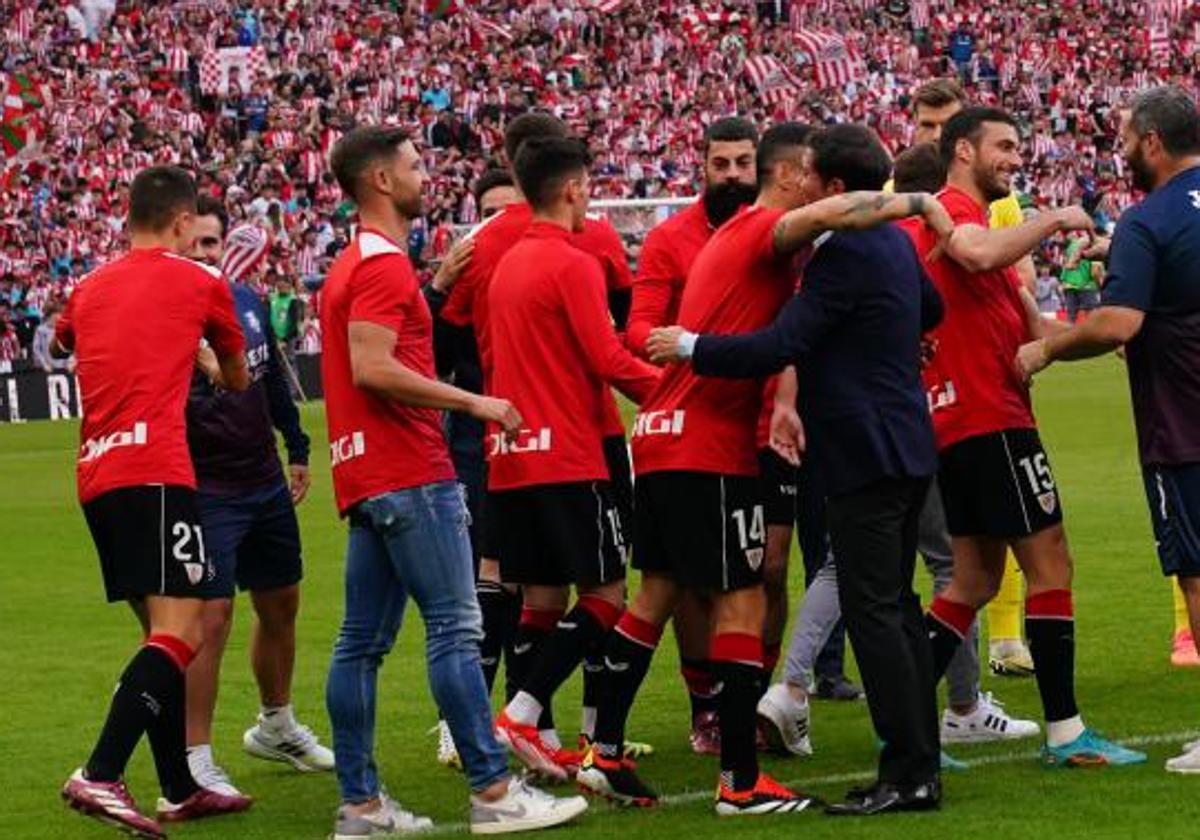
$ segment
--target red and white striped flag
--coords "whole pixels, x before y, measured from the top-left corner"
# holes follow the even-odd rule
[[[912,0],[910,8],[910,18],[912,29],[924,29],[929,28],[931,22],[930,7],[929,0]]]
[[[793,74],[775,56],[759,55],[747,59],[744,64],[743,71],[755,86],[765,103],[774,105],[794,96],[801,86],[800,80]]]
[[[797,46],[808,55],[815,68],[817,86],[822,87],[840,87],[865,75],[866,66],[841,36],[823,33],[812,30],[799,30],[794,35]]]
[[[627,0],[590,0],[587,4],[589,7],[603,14],[611,14],[617,12],[626,4]]]

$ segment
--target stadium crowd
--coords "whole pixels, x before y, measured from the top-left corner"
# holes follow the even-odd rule
[[[335,140],[356,123],[399,123],[423,140],[423,160],[433,179],[427,214],[414,225],[408,248],[419,268],[447,253],[455,227],[479,220],[470,185],[496,155],[506,120],[534,105],[559,115],[596,150],[592,184],[597,198],[691,197],[699,189],[702,128],[718,117],[738,112],[762,124],[785,117],[815,124],[865,120],[894,152],[908,145],[914,130],[910,94],[920,81],[957,73],[973,100],[1004,106],[1020,119],[1027,163],[1017,184],[1029,207],[1082,203],[1106,228],[1132,200],[1132,187],[1115,147],[1114,105],[1151,81],[1168,80],[1197,89],[1200,14],[1182,4],[1101,0],[999,5],[966,0],[809,0],[711,3],[701,8],[680,3],[496,2],[473,5],[325,0],[196,0],[167,4],[130,0],[16,0],[0,43],[0,86],[12,96],[16,79],[31,82],[20,128],[0,153],[0,361],[31,354],[35,330],[75,280],[120,250],[129,183],[138,170],[151,163],[179,163],[199,172],[201,189],[223,200],[233,221],[256,219],[273,234],[264,287],[299,281],[300,289],[316,287],[332,259],[349,241],[350,212],[329,172],[328,155]],[[794,38],[798,27],[836,30],[862,61],[844,84],[818,87],[811,63]],[[204,82],[204,58],[218,48],[251,46],[263,61],[232,71],[223,93]],[[747,58],[770,54],[797,71],[794,85],[765,96],[742,70]],[[1062,258],[1058,243],[1042,250],[1044,275],[1057,276]],[[1167,23],[1162,32],[1146,25],[1158,13]],[[317,337],[309,325],[306,343],[315,350]]]

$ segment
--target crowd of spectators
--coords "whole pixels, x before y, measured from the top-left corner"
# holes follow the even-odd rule
[[[784,118],[814,122],[865,121],[896,151],[906,146],[912,133],[910,97],[915,86],[929,78],[956,75],[977,101],[1000,104],[1018,115],[1025,135],[1027,164],[1017,186],[1033,206],[1081,202],[1108,226],[1134,198],[1115,141],[1117,106],[1136,89],[1169,79],[1195,92],[1200,84],[1200,12],[1177,0],[708,0],[694,4],[665,0],[317,0],[6,0],[0,56],[0,91],[15,77],[32,79],[46,104],[28,113],[28,145],[0,162],[0,362],[29,350],[37,329],[80,276],[121,249],[128,183],[141,166],[170,161],[194,170],[201,189],[225,200],[233,224],[249,219],[269,229],[273,242],[262,285],[274,289],[281,279],[314,288],[332,257],[347,242],[353,213],[328,173],[327,151],[355,123],[393,121],[408,126],[421,143],[431,180],[424,219],[414,226],[409,247],[419,266],[446,252],[456,227],[477,221],[470,183],[495,161],[506,119],[531,107],[552,110],[570,123],[595,150],[594,188],[599,198],[689,197],[698,190],[698,143],[707,122],[737,112],[764,124]],[[839,33],[862,60],[863,72],[845,85],[822,88],[794,33],[801,27]],[[771,54],[796,73],[800,83],[787,95],[764,98],[742,68],[747,57]],[[220,92],[204,83],[205,56],[226,47],[250,47],[259,60],[233,71]],[[1060,260],[1061,247],[1053,244],[1043,256]]]

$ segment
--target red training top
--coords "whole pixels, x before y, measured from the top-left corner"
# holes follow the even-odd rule
[[[634,357],[620,344],[607,310],[604,279],[599,264],[571,244],[571,232],[548,222],[535,221],[521,240],[499,262],[489,288],[490,329],[493,337],[493,384],[495,392],[511,400],[524,417],[524,427],[515,441],[505,441],[494,424],[488,429],[489,489],[502,490],[531,485],[604,479],[610,477],[601,445],[607,431],[607,405],[612,402],[610,384],[640,403],[659,381],[660,371]]]
[[[1020,294],[1021,282],[1013,267],[973,274],[947,256],[925,265],[945,304],[945,318],[932,334],[937,343],[937,353],[923,373],[939,450],[972,436],[1010,429],[1035,427],[1029,391],[1015,372],[1013,361],[1029,333]],[[973,224],[988,228],[987,209],[959,188],[948,187],[937,195],[957,225]],[[921,254],[927,254],[933,245],[932,235],[922,223],[911,220],[903,225]]]
[[[475,249],[439,316],[448,323],[461,327],[472,325],[479,351],[485,392],[508,398],[509,395],[493,391],[491,383],[491,337],[488,330],[489,310],[488,288],[500,259],[520,240],[533,221],[532,210],[528,203],[521,202],[508,205],[467,234],[476,240]],[[599,260],[608,291],[619,290],[630,286],[632,279],[620,236],[607,221],[596,217],[588,217],[581,232],[570,234],[572,244]],[[609,436],[624,435],[625,431],[615,400],[609,395],[605,412],[605,434]]]
[[[645,357],[645,344],[651,329],[676,323],[679,305],[686,279],[696,257],[708,241],[714,230],[709,221],[702,200],[653,227],[645,238],[639,259],[638,272],[633,284],[632,302],[626,332],[626,343],[633,352]]]
[[[118,488],[149,484],[195,487],[195,476],[186,438],[185,406],[201,338],[206,339],[220,358],[244,352],[245,342],[228,285],[217,271],[159,248],[137,249],[89,274],[74,291],[56,325],[56,339],[66,348],[75,350],[83,412],[77,479],[81,503]]]
[[[688,364],[668,367],[660,384],[644,403],[634,426],[633,453],[637,475],[675,469],[750,476],[758,474],[756,435],[764,382],[756,379],[737,380],[697,377]],[[680,303],[678,323],[693,333],[732,334],[757,330],[769,324],[795,289],[794,260],[775,253],[772,232],[785,211],[755,206],[741,211],[715,233],[693,263]]]
[[[348,332],[350,322],[369,322],[396,332],[394,356],[404,366],[431,379],[436,378],[432,345],[432,319],[404,247],[378,232],[363,228],[331,267],[320,298],[322,346],[321,364],[335,495],[339,512],[344,515],[354,504],[379,494],[454,479],[455,475],[441,425],[441,413],[435,409],[406,406],[362,389],[354,385],[351,368]]]

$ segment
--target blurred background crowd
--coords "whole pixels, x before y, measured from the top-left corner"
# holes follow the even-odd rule
[[[700,137],[709,121],[735,112],[764,124],[784,118],[817,123],[860,121],[873,126],[893,152],[907,147],[913,132],[911,93],[923,80],[954,75],[976,101],[1008,107],[1021,120],[1026,165],[1017,187],[1027,209],[1081,201],[1104,228],[1135,198],[1115,144],[1117,107],[1135,90],[1168,79],[1200,96],[1200,8],[1188,0],[765,0],[470,0],[3,0],[0,40],[0,90],[6,92],[0,130],[0,362],[34,354],[37,334],[77,278],[121,250],[128,183],[148,163],[177,163],[194,171],[202,190],[224,201],[233,224],[249,220],[269,230],[273,244],[260,282],[264,293],[310,295],[348,236],[353,214],[328,172],[327,154],[338,137],[356,123],[396,122],[418,136],[432,180],[424,218],[414,227],[408,248],[416,264],[426,269],[447,252],[456,231],[479,220],[470,184],[498,159],[505,120],[530,108],[547,109],[567,120],[593,148],[596,199],[659,199],[695,196],[700,182]],[[1039,252],[1039,296],[1047,312],[1065,306],[1064,275],[1083,279],[1068,242],[1053,241]],[[636,257],[641,234],[668,210],[612,217]],[[312,319],[302,318],[296,336],[303,351],[320,347]],[[767,80],[750,67],[764,58],[779,71]],[[820,53],[812,47],[813,32],[826,39]]]

